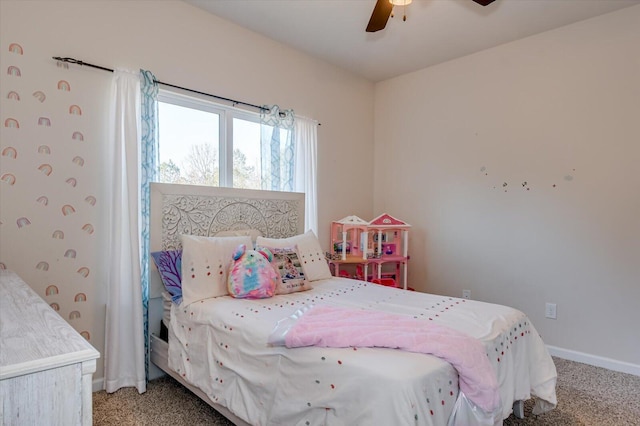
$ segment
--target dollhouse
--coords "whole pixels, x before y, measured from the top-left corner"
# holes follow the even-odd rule
[[[410,225],[385,213],[368,222],[356,216],[348,216],[331,224],[331,251],[327,253],[327,259],[336,276],[354,277],[360,279],[407,289],[408,235]],[[356,265],[356,273],[352,276],[344,269],[340,271],[341,265]]]
[[[368,232],[368,222],[354,215],[338,220],[332,222],[331,233],[332,253],[338,256],[340,260],[344,261],[348,258],[355,258],[366,259],[366,246],[361,243],[366,241]]]
[[[337,221],[333,221],[331,225],[331,250],[327,254],[327,258],[336,276],[351,276],[344,270],[340,272],[340,266],[344,264],[353,264],[358,265],[361,269],[363,265],[365,270],[363,274],[356,274],[361,278],[359,275],[366,276],[367,272],[367,256],[368,222],[354,215],[351,215]]]

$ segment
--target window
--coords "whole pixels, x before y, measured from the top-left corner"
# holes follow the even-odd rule
[[[220,186],[255,189],[261,189],[261,171],[260,118],[259,114],[244,111],[196,98],[189,97],[166,91],[160,91],[158,97],[159,181],[165,183],[175,183]]]

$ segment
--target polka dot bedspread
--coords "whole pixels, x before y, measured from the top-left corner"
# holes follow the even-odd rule
[[[303,306],[318,305],[381,310],[443,325],[463,332],[481,341],[496,372],[502,404],[500,421],[511,413],[513,401],[537,396],[546,410],[556,405],[555,384],[557,375],[553,362],[535,328],[522,312],[505,306],[397,289],[344,278],[333,278],[314,282],[311,290],[255,300],[236,299],[226,296],[199,301],[186,306],[172,306],[169,330],[169,366],[188,382],[198,387],[214,402],[226,407],[237,416],[253,425],[362,425],[381,424],[444,425],[451,419],[469,419],[471,408],[457,402],[459,392],[457,371],[448,363],[434,356],[383,348],[334,348],[306,347],[291,349],[269,346],[266,340],[278,321],[291,315]]]

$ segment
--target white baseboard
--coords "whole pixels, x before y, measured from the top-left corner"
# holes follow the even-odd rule
[[[640,376],[640,365],[630,363],[609,358],[589,354],[548,345],[546,346],[550,354],[557,357],[590,365],[604,368],[615,371],[631,374],[636,376]]]
[[[104,384],[104,379],[102,378],[97,378],[99,379],[94,379],[92,382],[92,392],[97,392],[105,389]]]

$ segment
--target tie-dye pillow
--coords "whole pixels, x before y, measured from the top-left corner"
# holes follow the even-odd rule
[[[173,251],[164,251],[152,252],[151,255],[155,263],[161,278],[162,283],[167,291],[171,296],[172,301],[177,304],[180,304],[182,300],[181,264],[182,258],[182,250],[177,250]]]
[[[228,277],[228,290],[230,295],[236,298],[244,298],[255,299],[268,298],[274,296],[276,285],[280,278],[271,265],[272,253],[267,249],[259,251],[246,249],[246,245],[240,244],[233,255],[233,260],[230,265]]]

